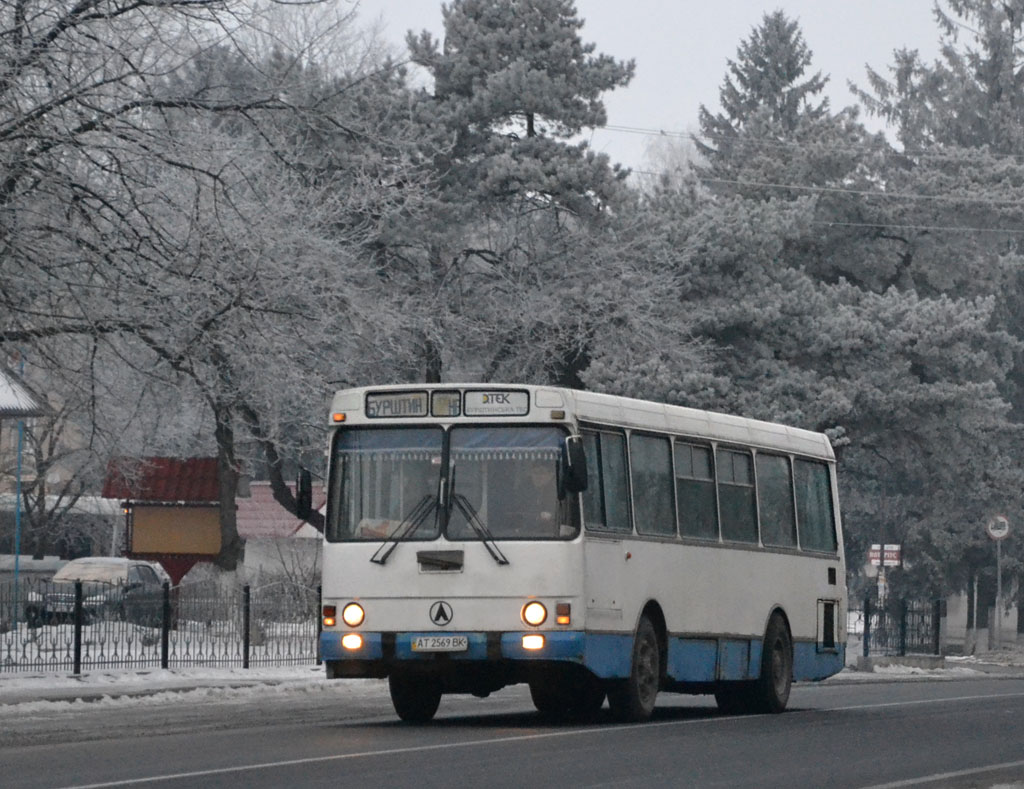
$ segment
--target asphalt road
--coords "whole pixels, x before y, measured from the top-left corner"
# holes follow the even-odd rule
[[[534,712],[524,688],[510,688],[486,700],[446,696],[436,720],[428,726],[407,726],[395,720],[384,692],[351,698],[327,688],[314,693],[276,692],[233,699],[195,700],[190,694],[177,701],[108,708],[98,705],[81,709],[32,709],[0,718],[0,785],[6,788],[75,786],[258,787],[529,787],[775,786],[796,787],[942,786],[988,787],[1024,784],[1024,678],[796,685],[787,712],[777,716],[724,716],[707,697],[662,696],[653,721],[637,725],[617,725],[605,717],[586,725],[553,725]]]

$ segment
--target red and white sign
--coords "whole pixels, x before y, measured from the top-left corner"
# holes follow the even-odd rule
[[[893,567],[901,565],[901,544],[873,544],[869,546],[868,559],[870,565],[877,566]]]
[[[997,541],[1004,539],[1008,536],[1009,530],[1009,522],[1005,515],[995,515],[989,521],[986,526],[986,530],[990,538]]]

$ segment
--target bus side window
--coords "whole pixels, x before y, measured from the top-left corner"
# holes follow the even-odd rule
[[[634,498],[634,513],[637,532],[642,534],[675,536],[676,532],[670,441],[666,438],[633,433],[630,437],[630,466],[632,478],[632,489],[644,493]]]
[[[827,464],[797,459],[795,463],[796,503],[801,549],[833,552],[837,550],[835,523],[832,501],[829,470]]]
[[[787,457],[759,453],[756,458],[757,486],[762,543],[767,546],[795,547],[797,543],[793,496],[792,478],[789,461]]]
[[[682,536],[718,540],[718,522],[714,479],[712,469],[712,454],[710,448],[677,442],[674,447],[678,519]]]
[[[718,483],[722,536],[725,540],[757,543],[758,537],[753,479],[752,459],[750,453],[724,449],[719,449],[716,453],[716,467]]]
[[[584,517],[588,529],[630,532],[628,487],[624,435],[582,430],[583,442],[590,476],[587,489],[583,492]]]

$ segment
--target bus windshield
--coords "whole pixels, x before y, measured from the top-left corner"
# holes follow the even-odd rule
[[[559,475],[565,434],[559,427],[498,426],[456,426],[449,431],[450,494],[443,510],[437,503],[446,435],[440,427],[349,428],[338,431],[333,448],[326,537],[330,541],[430,540],[440,537],[441,524],[447,520],[446,537],[451,540],[570,539],[579,533],[578,496],[564,493]]]
[[[452,540],[474,540],[489,536],[495,539],[570,539],[579,531],[578,497],[565,494],[560,485],[559,472],[565,433],[556,427],[503,426],[471,427],[456,426],[450,432],[450,455],[453,475],[452,502],[446,535]],[[486,529],[482,536],[469,520],[475,516]]]
[[[339,431],[334,443],[329,494],[330,520],[326,528],[326,539],[333,541],[355,540],[376,541],[400,536],[404,539],[427,540],[438,537],[439,522],[436,501],[439,484],[444,433],[439,427],[426,428],[395,428],[349,429]]]

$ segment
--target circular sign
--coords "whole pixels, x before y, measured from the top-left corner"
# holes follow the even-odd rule
[[[986,530],[990,538],[994,540],[1001,540],[1007,537],[1009,533],[1009,523],[1007,518],[1002,515],[996,515],[990,519],[986,526]]]

